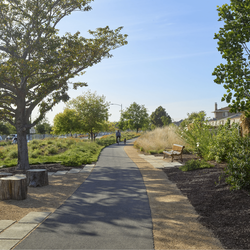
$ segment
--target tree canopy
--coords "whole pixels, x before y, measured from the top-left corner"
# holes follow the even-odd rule
[[[149,123],[149,116],[147,112],[147,110],[144,105],[140,105],[135,102],[134,102],[124,111],[123,111],[121,115],[121,119],[119,123],[119,128],[122,129],[127,129],[136,130],[138,134],[138,131],[140,129],[147,128],[147,127]]]
[[[57,25],[63,18],[69,15],[74,11],[89,11],[91,8],[89,4],[94,0],[66,0],[62,1],[54,0],[38,0],[34,1],[26,0],[0,0],[0,114],[0,119],[8,122],[16,127],[17,131],[18,149],[20,157],[19,160],[19,169],[29,169],[26,131],[43,119],[47,111],[51,110],[53,106],[62,101],[66,101],[70,98],[67,93],[70,84],[72,84],[74,89],[87,85],[83,82],[70,82],[70,79],[83,73],[85,69],[98,63],[104,58],[111,58],[110,51],[126,44],[126,35],[120,34],[122,27],[112,30],[107,26],[103,28],[97,28],[96,31],[89,31],[92,38],[83,38],[78,31],[74,34],[67,33],[60,37],[58,33]],[[35,107],[38,107],[38,117],[31,123],[29,122],[31,114]]]
[[[71,100],[67,103],[67,107],[73,109],[75,109],[78,115],[80,123],[80,127],[78,131],[81,132],[85,132],[90,134],[91,138],[91,140],[95,139],[94,134],[106,129],[107,128],[108,114],[109,103],[105,100],[105,96],[98,96],[96,92],[92,93],[89,90],[82,95],[75,98]]]
[[[184,119],[181,123],[180,126],[183,127],[187,126],[195,121],[197,121],[204,122],[205,120],[206,115],[205,111],[199,111],[201,112],[197,112],[187,113],[188,118]]]
[[[52,132],[52,127],[49,122],[45,119],[44,120],[38,123],[35,128],[36,129],[36,133],[45,135],[46,133],[49,134],[50,134],[51,130]]]
[[[151,114],[150,119],[153,125],[157,127],[162,127],[170,124],[172,120],[170,116],[167,113],[165,109],[161,106],[160,106]]]
[[[80,131],[80,119],[79,115],[75,109],[73,109],[65,108],[63,112],[59,113],[54,117],[53,124],[52,133],[57,135],[64,134],[69,134],[76,133]]]
[[[250,14],[249,1],[241,0],[231,0],[231,4],[225,4],[218,8],[219,21],[223,21],[224,25],[215,36],[214,38],[218,40],[218,50],[222,55],[224,62],[215,68],[213,75],[217,77],[213,80],[218,84],[222,84],[226,90],[226,92],[222,98],[222,101],[226,101],[234,112],[245,111],[246,116],[250,116],[250,70],[249,66],[250,52],[249,48],[250,34],[249,30],[250,28]]]

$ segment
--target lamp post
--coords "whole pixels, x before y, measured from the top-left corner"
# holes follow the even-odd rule
[[[122,104],[118,104],[112,103],[109,105],[116,105],[121,106],[121,114],[122,112]]]

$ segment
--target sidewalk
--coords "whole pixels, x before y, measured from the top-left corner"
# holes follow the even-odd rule
[[[141,174],[134,162],[130,159],[124,151],[123,145],[113,145],[103,150],[95,167],[89,176],[73,195],[58,209],[53,213],[36,229],[26,238],[17,245],[15,249],[153,249],[152,222],[150,209],[146,191]]]

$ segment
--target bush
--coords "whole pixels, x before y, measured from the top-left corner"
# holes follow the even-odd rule
[[[215,160],[218,162],[226,161],[228,154],[234,151],[236,141],[241,138],[240,137],[237,124],[233,124],[230,126],[228,121],[224,126],[222,125],[217,129],[216,133],[213,137],[213,138],[208,145],[208,147],[209,153],[203,157],[206,159],[209,160]]]
[[[185,171],[190,171],[198,169],[211,168],[215,166],[211,164],[210,164],[204,160],[197,160],[191,159],[193,160],[187,161],[185,165],[179,168],[180,170]]]
[[[207,123],[206,121],[203,121],[204,117],[204,114],[199,114],[199,116],[194,119],[192,123],[189,124],[183,128],[180,128],[179,133],[186,142],[187,143],[190,150],[194,153],[200,156],[205,158],[209,153],[208,145],[210,144],[213,139],[213,132],[210,127]]]
[[[235,144],[234,149],[228,154],[227,161],[228,162],[227,166],[225,170],[226,178],[225,177],[226,183],[227,183],[231,186],[230,189],[233,190],[238,190],[243,188],[250,189],[250,140],[249,136],[244,138],[238,139]]]
[[[18,157],[18,151],[10,151],[10,153],[8,155],[10,159],[17,159]]]

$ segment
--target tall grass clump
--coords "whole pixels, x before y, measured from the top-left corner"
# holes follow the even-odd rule
[[[178,128],[176,126],[170,125],[172,126],[168,126],[161,128],[156,128],[155,130],[151,131],[145,133],[141,136],[135,141],[134,146],[144,152],[151,153],[161,153],[166,149],[171,149],[173,144],[178,144],[185,145],[185,142],[177,132]]]

